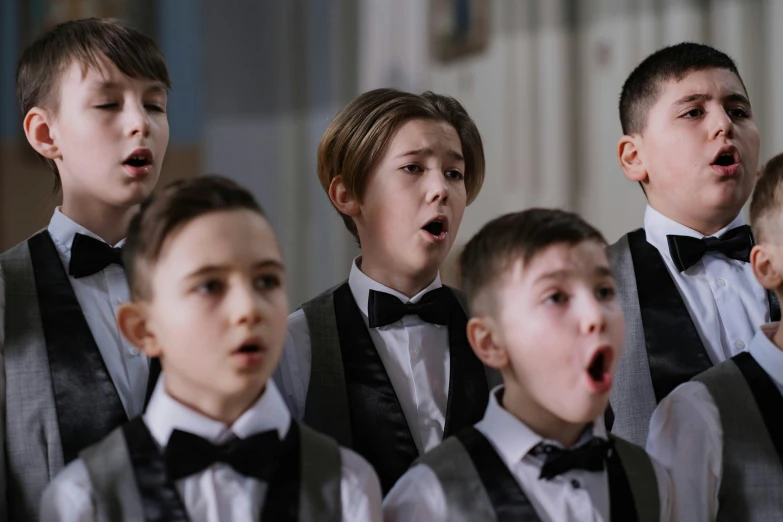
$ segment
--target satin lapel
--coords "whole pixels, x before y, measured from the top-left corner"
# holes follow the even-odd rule
[[[123,426],[124,433],[138,489],[143,506],[146,522],[189,522],[187,511],[173,482],[168,478],[162,454],[141,417],[137,417]]]
[[[467,316],[452,291],[450,303],[450,317],[448,325],[449,350],[450,358],[450,372],[447,408],[444,431],[444,438],[478,422],[482,419],[489,400],[489,390],[484,366],[472,350],[466,336]]]
[[[656,401],[659,402],[676,387],[713,366],[683,300],[658,250],[647,242],[644,230],[640,229],[629,234],[628,239],[633,262],[650,371]]]
[[[606,462],[606,467],[608,475],[610,502],[610,520],[629,522],[637,522],[638,518],[632,490],[627,476],[623,467],[617,451],[613,449],[610,453],[609,457]]]
[[[299,515],[299,500],[302,464],[300,447],[301,443],[300,430],[298,424],[292,420],[289,430],[283,442],[282,455],[278,467],[269,484],[261,514],[261,522],[297,522]]]
[[[128,420],[126,413],[84,316],[55,246],[48,232],[44,231],[28,239],[51,375],[56,410],[65,465],[75,459],[80,451],[104,438],[114,429]]]
[[[540,518],[516,480],[485,436],[473,427],[468,427],[456,434],[457,439],[463,444],[489,497],[497,518],[497,522],[540,522]]]
[[[400,403],[347,282],[334,292],[335,314],[340,344],[350,412],[353,449],[369,461],[378,473],[384,493],[388,492],[396,481],[418,456],[418,451]]]
[[[783,397],[775,384],[769,376],[748,352],[742,352],[731,359],[737,365],[753,395],[780,461],[783,466],[783,414]]]

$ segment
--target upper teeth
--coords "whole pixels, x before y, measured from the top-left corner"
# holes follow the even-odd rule
[[[130,159],[137,160],[143,160],[146,158],[143,156],[134,156]]]

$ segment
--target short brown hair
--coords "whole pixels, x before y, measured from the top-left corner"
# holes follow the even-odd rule
[[[369,172],[379,161],[400,124],[411,119],[423,119],[443,121],[453,126],[459,136],[465,159],[465,182],[468,205],[476,198],[483,183],[485,171],[485,161],[482,140],[477,127],[460,102],[449,96],[436,94],[429,91],[419,95],[386,88],[364,92],[338,113],[324,133],[319,144],[317,158],[318,177],[323,187],[327,192],[332,181],[336,176],[341,175],[350,194],[360,199],[363,197]],[[358,241],[358,232],[352,217],[341,214],[346,227]]]
[[[600,242],[605,245],[606,241],[601,233],[575,213],[552,209],[533,208],[528,210],[506,214],[495,219],[484,225],[480,231],[469,240],[459,258],[459,267],[461,287],[471,310],[478,295],[497,280],[514,262],[520,259],[525,263],[529,262],[534,256],[551,245],[563,243],[575,245],[588,240]]]
[[[229,179],[218,176],[204,176],[192,179],[175,181],[151,196],[143,202],[139,212],[131,221],[122,255],[130,289],[134,298],[143,298],[151,295],[147,275],[158,259],[167,239],[186,224],[201,216],[215,212],[244,209],[253,211],[265,218],[264,212],[253,196],[248,191]]]
[[[55,113],[59,106],[59,85],[63,73],[75,59],[86,67],[98,67],[98,56],[103,55],[128,77],[159,81],[169,89],[171,85],[164,57],[154,40],[136,30],[113,19],[88,18],[59,24],[32,43],[24,52],[19,61],[16,74],[16,91],[23,117],[34,107],[46,107]],[[59,172],[54,162],[41,156],[55,175],[55,190],[60,186]]]
[[[777,216],[783,209],[783,154],[778,154],[767,162],[761,169],[761,174],[756,184],[750,203],[750,214],[751,226],[758,242],[769,241],[772,233],[768,224],[768,220]]]

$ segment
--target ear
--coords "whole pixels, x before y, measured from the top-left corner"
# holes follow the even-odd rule
[[[641,137],[637,135],[625,135],[620,138],[617,148],[617,153],[620,164],[627,178],[632,181],[641,182],[647,181],[647,172],[644,166],[640,153],[640,143]]]
[[[361,213],[358,199],[354,195],[350,193],[345,183],[342,175],[338,175],[332,179],[328,191],[329,198],[337,209],[343,214],[352,217],[357,217]]]
[[[33,107],[27,114],[24,119],[23,124],[24,131],[28,141],[35,150],[44,157],[52,160],[61,158],[61,154],[56,142],[51,126],[52,120],[52,113],[39,107]]]
[[[467,338],[477,357],[487,366],[499,370],[505,368],[509,363],[508,354],[496,341],[493,331],[494,322],[491,317],[482,316],[470,318],[467,325]]]
[[[130,302],[121,306],[117,312],[117,320],[118,326],[124,337],[140,351],[149,357],[159,357],[162,352],[154,334],[149,328],[147,315],[147,310],[143,304],[134,302]]]
[[[778,289],[783,283],[783,278],[774,265],[772,261],[772,253],[769,248],[774,248],[774,246],[764,244],[754,246],[750,255],[750,261],[755,276],[758,281],[765,289],[772,290]]]

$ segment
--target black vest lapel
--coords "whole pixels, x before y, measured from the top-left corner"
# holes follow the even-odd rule
[[[65,465],[75,459],[80,451],[104,438],[114,429],[128,420],[123,406],[81,309],[55,246],[46,230],[28,239],[44,336],[46,344],[57,416]]]
[[[364,457],[376,469],[385,495],[397,481],[419,454],[400,403],[349,287],[347,283],[334,291],[335,314],[348,396],[354,450]]]
[[[606,466],[609,482],[610,510],[610,521],[637,522],[638,516],[631,487],[617,451],[613,448],[606,462]]]
[[[472,426],[459,431],[456,436],[466,449],[488,495],[499,522],[540,522],[540,519],[526,495],[485,436]]]
[[[778,300],[774,293],[774,292],[767,290],[767,294],[769,309],[770,318],[770,322],[776,322],[781,320],[781,314],[780,305]]]
[[[777,453],[782,466],[783,464],[783,415],[783,397],[775,384],[769,376],[748,352],[742,352],[731,359],[737,365],[753,395],[763,419],[771,440]]]
[[[189,522],[189,517],[186,509],[173,482],[168,478],[162,454],[141,417],[137,417],[123,426],[123,430],[137,485],[143,507],[146,522]]]
[[[633,262],[650,371],[656,401],[659,402],[676,387],[712,366],[711,362],[685,304],[658,250],[647,242],[644,230],[639,229],[628,234],[628,240]]]
[[[282,454],[278,467],[269,484],[261,514],[261,522],[297,522],[299,515],[299,502],[301,478],[301,445],[300,430],[298,424],[292,420],[289,430],[283,442]]]
[[[478,422],[482,419],[489,400],[489,391],[484,367],[480,360],[476,357],[470,346],[466,336],[467,316],[453,293],[450,305],[451,311],[448,328],[450,363],[450,373],[447,408],[444,431],[444,438]]]

